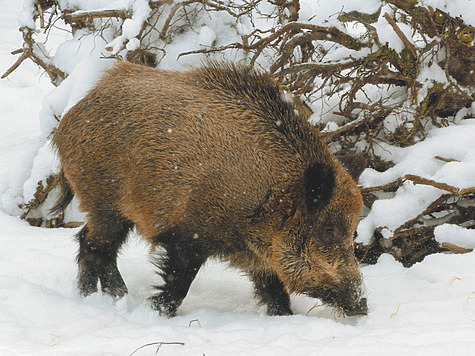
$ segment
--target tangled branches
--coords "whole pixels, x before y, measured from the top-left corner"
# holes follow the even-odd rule
[[[52,60],[43,46],[33,40],[34,31],[26,27],[22,27],[20,30],[23,36],[24,44],[23,48],[10,52],[14,55],[20,54],[20,55],[13,65],[0,77],[4,79],[20,66],[23,61],[29,58],[40,67],[43,68],[50,78],[53,84],[57,85],[66,78],[66,74],[52,64]]]
[[[434,239],[434,231],[437,226],[444,223],[460,225],[469,228],[475,228],[475,210],[471,204],[475,198],[475,187],[462,189],[417,176],[409,174],[386,185],[361,189],[365,205],[371,207],[377,197],[374,193],[383,192],[393,192],[406,181],[411,181],[415,184],[428,185],[439,189],[445,192],[433,201],[415,217],[407,221],[395,229],[391,236],[383,237],[382,226],[375,231],[375,241],[369,246],[357,243],[356,250],[357,255],[362,262],[375,263],[377,258],[383,253],[389,253],[406,266],[410,266],[415,263],[421,261],[426,255],[447,250],[456,253],[463,253],[472,251],[449,243],[443,243],[441,247]],[[435,159],[445,159],[440,156]]]

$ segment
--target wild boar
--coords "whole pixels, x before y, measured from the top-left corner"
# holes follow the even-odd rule
[[[362,279],[354,252],[353,238],[362,205],[362,198],[355,182],[329,150],[317,129],[299,116],[292,103],[284,97],[270,76],[238,64],[209,62],[200,68],[179,72],[159,70],[124,62],[108,70],[93,89],[63,117],[53,139],[64,174],[63,195],[56,208],[64,207],[76,195],[80,202],[80,209],[87,213],[87,222],[78,234],[79,250],[77,257],[79,292],[85,296],[97,291],[98,279],[103,292],[119,299],[127,292],[127,288],[118,270],[116,261],[119,250],[133,225],[155,247],[164,248],[165,256],[155,261],[164,282],[151,299],[152,307],[169,318],[175,315],[201,265],[210,257],[219,258],[246,272],[254,284],[256,297],[267,306],[268,315],[291,315],[289,293],[301,293],[317,298],[349,315],[367,314],[367,304],[361,288]]]

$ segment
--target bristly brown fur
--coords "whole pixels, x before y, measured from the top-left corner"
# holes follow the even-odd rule
[[[245,110],[254,110],[259,121],[264,125],[263,129],[270,133],[275,134],[277,140],[286,145],[291,144],[299,155],[310,154],[313,159],[316,145],[321,149],[322,141],[317,137],[318,133],[316,129],[309,130],[308,123],[299,117],[296,109],[288,99],[283,99],[284,95],[268,73],[261,73],[247,66],[230,62],[224,62],[212,60],[207,60],[202,68],[198,69],[198,82],[205,88],[219,94],[220,100],[227,99],[235,103],[236,99]]]
[[[169,72],[123,62],[111,68],[91,91],[64,116],[53,139],[68,183],[79,199],[81,209],[88,213],[87,225],[79,235],[78,286],[83,295],[93,294],[100,279],[104,292],[119,298],[127,291],[116,265],[117,254],[133,224],[152,245],[164,248],[167,256],[157,265],[164,282],[152,298],[152,306],[162,314],[174,316],[200,266],[211,256],[219,257],[246,271],[254,283],[257,295],[273,316],[291,314],[288,292],[305,293],[342,308],[348,313],[366,314],[366,301],[360,293],[361,278],[353,250],[353,237],[362,203],[361,196],[354,181],[327,148],[315,127],[299,117],[292,103],[284,99],[277,86],[269,76],[240,65],[209,62],[206,67],[183,72]]]

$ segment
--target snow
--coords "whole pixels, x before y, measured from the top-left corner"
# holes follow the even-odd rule
[[[444,225],[437,226],[434,231],[435,236],[435,240],[441,244],[445,242],[450,243],[463,248],[470,249],[475,249],[475,230],[471,229],[466,229],[460,226],[451,224],[442,224]]]
[[[265,308],[257,305],[253,297],[252,286],[246,277],[222,263],[211,261],[200,271],[176,318],[168,319],[159,316],[148,307],[146,299],[151,293],[150,286],[157,278],[147,258],[147,245],[133,234],[119,259],[119,268],[129,288],[129,294],[115,303],[108,297],[97,294],[84,299],[77,294],[75,283],[75,262],[76,244],[71,235],[78,229],[47,229],[31,227],[16,218],[0,212],[0,316],[0,355],[107,355],[130,354],[137,348],[151,342],[183,342],[185,345],[163,345],[158,355],[380,355],[418,354],[423,355],[470,355],[475,345],[474,335],[475,305],[474,276],[475,258],[474,253],[463,255],[433,255],[409,269],[405,269],[389,255],[382,255],[376,265],[362,267],[368,295],[370,313],[364,317],[338,318],[326,307],[318,307],[305,315],[316,301],[300,296],[292,296],[292,307],[296,315],[289,317],[269,317],[265,315]],[[155,350],[152,346],[139,350],[138,355],[151,355]]]
[[[132,7],[132,17],[125,20],[122,26],[122,34],[109,43],[106,47],[111,49],[111,54],[116,54],[121,50],[124,43],[130,41],[136,42],[135,35],[136,37],[139,33],[143,22],[145,22],[149,15],[151,10],[148,4],[148,0],[137,0],[135,1],[129,1],[129,6],[127,7]]]
[[[198,36],[198,42],[201,46],[208,47],[212,46],[212,45],[215,40],[217,36],[216,34],[212,29],[207,26],[203,26],[200,31],[200,32]]]
[[[25,0],[23,3],[23,8],[21,12],[19,13],[17,17],[18,21],[18,25],[21,27],[26,27],[34,29],[36,27],[32,14],[34,13],[35,9],[35,0]]]
[[[0,138],[0,355],[128,355],[141,346],[152,342],[181,342],[185,345],[171,344],[161,346],[158,355],[432,355],[472,355],[475,348],[475,252],[462,255],[440,254],[432,255],[410,268],[404,268],[389,255],[382,255],[375,265],[362,267],[370,310],[368,316],[340,318],[324,306],[315,307],[306,315],[317,301],[303,296],[293,295],[291,299],[294,317],[267,317],[263,306],[257,305],[249,279],[222,262],[210,261],[199,272],[176,318],[166,319],[150,309],[146,299],[153,293],[151,285],[159,282],[152,265],[148,260],[148,246],[133,232],[117,261],[130,293],[117,302],[99,293],[86,298],[79,297],[75,284],[76,272],[75,257],[77,245],[73,236],[79,229],[49,229],[32,227],[18,217],[21,213],[18,205],[31,197],[37,182],[57,167],[49,146],[48,136],[56,123],[54,116],[60,117],[92,87],[99,74],[111,61],[100,59],[110,38],[92,40],[78,31],[75,36],[65,35],[68,40],[54,55],[55,63],[71,75],[56,89],[35,65],[27,61],[6,79],[0,81],[0,114],[2,121]],[[475,120],[459,120],[475,110],[473,105],[454,119],[460,124],[431,130],[426,140],[410,148],[374,147],[397,164],[385,173],[366,170],[360,180],[364,186],[385,184],[405,174],[411,173],[463,188],[475,185],[475,150],[473,136]],[[439,189],[406,182],[393,197],[377,201],[370,215],[360,224],[359,239],[368,238],[375,226],[386,226],[387,237],[400,221],[407,219],[442,193]],[[199,33],[188,34],[169,48],[163,66],[178,69],[199,62],[199,56],[190,56],[177,65],[176,54],[221,40],[226,36],[228,42],[239,35],[223,25],[230,18],[214,16],[204,22]],[[24,14],[32,11],[32,2],[0,0],[3,39],[0,43],[0,72],[4,72],[16,59],[9,52],[21,46],[21,35],[17,29],[17,16],[22,24],[34,27]],[[315,14],[323,18],[342,9],[375,12],[380,2],[375,0],[351,1],[302,1],[301,17]],[[446,224],[435,229],[436,240],[471,249],[475,247],[473,230]],[[84,10],[105,9],[104,0],[60,0],[61,5],[74,7],[80,2]],[[130,9],[131,0],[106,2],[111,8]],[[126,34],[132,49],[136,29],[131,22]],[[458,11],[467,1],[451,0],[448,10]],[[138,351],[135,355],[152,355],[156,348],[149,346]],[[73,220],[82,220],[73,208],[65,213]],[[142,0],[135,16],[141,17],[147,10]],[[432,159],[435,155],[458,160],[450,163]],[[475,13],[464,8],[464,19]],[[339,124],[328,122],[328,128],[332,130]],[[185,49],[184,40],[194,41]],[[422,2],[433,4],[436,0]]]
[[[475,119],[466,119],[459,124],[441,128],[432,129],[425,140],[407,148],[392,148],[391,160],[397,165],[381,173],[371,169],[365,170],[360,178],[360,183],[365,187],[383,185],[393,181],[405,174],[421,175],[425,178],[435,180],[461,188],[467,188],[475,185],[475,177],[473,173],[475,169],[475,142],[472,137],[475,129]],[[453,162],[446,162],[436,159],[435,156],[457,160]],[[382,146],[380,150],[387,150],[390,146]]]

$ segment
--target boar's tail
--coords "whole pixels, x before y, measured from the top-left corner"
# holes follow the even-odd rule
[[[59,196],[55,204],[50,210],[51,214],[57,215],[64,211],[64,210],[72,200],[74,196],[73,192],[64,175],[64,172],[61,170],[57,177],[57,184],[60,188]]]

